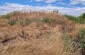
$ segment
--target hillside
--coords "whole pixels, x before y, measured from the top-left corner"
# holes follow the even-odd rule
[[[82,42],[83,42],[79,32],[80,30],[85,28],[85,24],[78,24],[68,19],[63,15],[55,12],[51,13],[39,12],[32,12],[28,13],[18,12],[12,12],[10,13],[9,13],[0,17],[0,55],[84,55],[85,50],[85,46],[83,46]],[[82,33],[83,37],[84,37],[85,32]],[[77,34],[79,33],[80,35]]]

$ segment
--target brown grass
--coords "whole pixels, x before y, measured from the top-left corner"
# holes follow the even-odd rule
[[[0,55],[78,55],[78,54],[80,55],[80,52],[76,53],[78,52],[71,53],[69,52],[65,52],[65,47],[64,42],[61,37],[62,37],[62,33],[63,35],[62,31],[69,30],[67,31],[66,31],[72,37],[74,36],[76,32],[75,29],[76,31],[76,27],[75,23],[71,22],[73,21],[68,20],[62,15],[58,13],[53,13],[37,12],[26,13],[18,12],[14,12],[12,13],[8,13],[10,14],[10,18],[6,20],[5,19],[1,18],[0,19],[0,23],[1,21],[0,26]],[[55,19],[56,22],[50,23],[44,23],[40,20],[44,20],[42,19],[47,18]],[[16,24],[14,25],[10,25],[8,22],[11,20],[15,20],[16,22]],[[30,19],[30,21],[29,25],[26,25],[26,23],[23,23],[27,21],[23,21],[28,19],[29,21]],[[4,23],[4,19],[6,22],[6,25],[2,26],[3,22]],[[21,22],[22,20],[22,24]]]

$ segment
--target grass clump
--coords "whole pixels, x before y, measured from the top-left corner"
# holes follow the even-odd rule
[[[1,16],[3,17],[1,18],[5,19],[9,19],[9,18],[14,16],[18,16],[19,12],[15,11],[9,13]]]
[[[82,29],[78,32],[77,37],[79,38],[80,46],[82,49],[82,55],[85,55],[85,28]]]
[[[47,23],[54,23],[55,21],[55,19],[49,18],[44,18],[42,21],[42,22]]]
[[[25,22],[26,26],[30,24],[32,21],[28,19],[27,18]]]
[[[9,20],[8,23],[9,24],[12,26],[16,24],[18,22],[15,20]]]
[[[81,47],[85,49],[85,27],[83,30],[82,28],[79,32],[77,36],[80,37],[78,38],[82,40],[80,40],[81,42]]]
[[[80,51],[82,55],[85,55],[85,28],[81,29],[80,30],[76,36],[76,39],[72,39],[68,34],[68,32],[63,32],[63,34],[62,39],[63,39],[65,43],[64,42],[65,46],[65,50],[66,52],[75,53],[78,49],[82,49]]]
[[[2,18],[5,19],[9,19],[10,18],[10,14],[5,14],[7,15],[3,15]]]
[[[71,39],[73,38],[69,38],[71,37],[67,34],[69,33],[63,33],[62,39],[64,40],[65,48],[65,52],[72,53],[72,54],[75,53],[78,47],[76,43]]]
[[[20,20],[18,21],[20,25],[24,26],[28,26],[32,21],[33,20],[25,19],[24,20]]]
[[[76,42],[74,40],[69,34],[67,27],[64,31],[63,29],[62,35],[62,39],[64,42],[65,48],[65,52],[70,54],[73,55],[77,52],[81,50],[78,49],[80,49],[80,45]]]

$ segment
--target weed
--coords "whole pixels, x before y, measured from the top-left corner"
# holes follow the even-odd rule
[[[42,22],[47,23],[54,23],[55,21],[55,19],[49,18],[44,18],[42,21]]]
[[[75,43],[70,37],[67,33],[63,33],[62,39],[64,40],[65,48],[66,53],[67,52],[74,53],[76,51],[77,47],[78,47]]]
[[[85,55],[85,28],[82,29],[81,28],[77,35],[77,41],[80,45],[80,47],[82,50],[82,55]]]
[[[28,26],[32,21],[28,19],[23,19],[25,20],[21,20],[17,21],[21,24],[20,25],[24,26]]]
[[[85,49],[85,27],[83,30],[82,28],[79,32],[77,36],[81,39],[81,47]]]
[[[27,19],[26,18],[26,23],[25,21],[26,26],[30,24],[31,22],[31,20]]]

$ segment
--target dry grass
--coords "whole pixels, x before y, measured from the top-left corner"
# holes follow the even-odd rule
[[[64,43],[65,43],[62,38],[63,32],[62,34],[62,30],[64,33],[64,31],[70,35],[70,36],[74,38],[74,34],[75,35],[77,31],[74,30],[76,30],[76,26],[75,23],[71,22],[73,21],[68,20],[62,15],[58,13],[53,13],[37,12],[26,13],[18,12],[15,12],[7,14],[10,15],[8,19],[6,19],[0,18],[0,23],[1,21],[0,26],[0,55],[79,55],[77,54],[81,55],[80,52],[80,50],[77,50],[73,52],[75,53],[66,52],[65,49],[66,51],[65,47],[66,47]],[[9,22],[11,23],[12,21],[16,21],[15,25],[10,25]],[[2,26],[1,26],[4,22],[5,19],[6,25]],[[44,18],[49,18],[46,21],[42,19],[46,19]],[[44,22],[43,24],[42,20],[46,22]],[[55,20],[55,23],[54,21],[50,21],[53,20]],[[51,20],[49,20],[50,18]],[[71,46],[70,48],[72,48]]]

